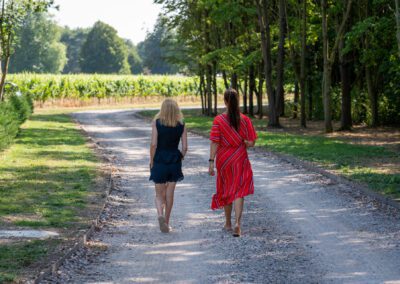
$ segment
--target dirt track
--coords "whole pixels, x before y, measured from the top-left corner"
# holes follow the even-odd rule
[[[275,283],[379,283],[393,281],[400,283],[400,225],[398,212],[383,208],[344,185],[335,184],[320,175],[296,168],[268,154],[251,153],[256,189],[255,195],[246,199],[242,238],[234,238],[221,230],[223,223],[222,211],[212,212],[209,208],[215,180],[207,175],[208,140],[191,134],[189,138],[189,152],[184,164],[185,180],[177,186],[172,220],[173,232],[167,235],[160,233],[157,227],[153,185],[148,181],[148,149],[150,137],[150,127],[148,123],[134,117],[134,111],[91,111],[74,114],[90,135],[94,137],[115,156],[115,163],[122,175],[103,215],[103,227],[93,238],[94,244],[108,246],[104,253],[91,249],[81,250],[60,269],[57,276],[45,282],[96,283]]]

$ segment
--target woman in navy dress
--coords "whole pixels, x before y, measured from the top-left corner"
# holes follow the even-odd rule
[[[183,180],[182,163],[188,149],[187,142],[187,131],[183,121],[183,116],[176,101],[167,98],[162,104],[160,112],[156,115],[152,125],[152,133],[150,153],[150,169],[151,173],[150,180],[154,182],[156,194],[155,200],[158,216],[158,220],[161,232],[167,233],[171,230],[170,223],[170,217],[174,200],[174,192],[177,182]],[[182,147],[179,151],[180,140]]]

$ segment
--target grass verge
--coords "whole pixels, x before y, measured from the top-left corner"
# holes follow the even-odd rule
[[[354,180],[366,183],[372,190],[389,196],[395,199],[400,199],[400,154],[390,150],[382,146],[360,145],[354,144],[349,141],[344,141],[319,135],[299,135],[287,133],[283,131],[278,132],[274,131],[265,131],[265,121],[254,119],[253,122],[257,130],[259,138],[257,142],[257,145],[275,152],[291,155],[304,160],[316,163],[327,169]],[[187,126],[207,136],[212,124],[213,118],[202,116],[200,110],[183,110]],[[157,111],[149,110],[139,112],[146,117],[153,117]]]
[[[63,239],[69,238],[78,230],[86,227],[93,213],[88,207],[99,201],[101,197],[95,185],[99,167],[99,160],[92,149],[88,147],[85,139],[69,116],[61,113],[35,114],[22,127],[21,131],[13,145],[5,151],[0,153],[0,229],[13,228],[31,228],[57,231]],[[14,281],[22,275],[26,274],[27,268],[51,255],[54,251],[56,240],[50,240],[38,241],[23,241],[0,243],[0,281]]]

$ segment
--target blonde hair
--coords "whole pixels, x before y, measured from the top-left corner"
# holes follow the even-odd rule
[[[159,119],[161,124],[165,126],[171,127],[175,127],[179,123],[183,123],[183,115],[176,101],[168,98],[164,100],[161,106],[161,108],[157,115],[156,115],[154,119]]]

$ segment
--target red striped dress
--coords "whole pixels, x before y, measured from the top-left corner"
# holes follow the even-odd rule
[[[214,120],[210,135],[210,140],[218,144],[216,159],[217,177],[217,187],[216,194],[213,195],[212,200],[211,209],[218,209],[230,204],[237,198],[241,198],[254,193],[253,174],[244,140],[253,141],[257,139],[257,135],[250,119],[241,113],[241,123],[238,131],[229,125],[229,118],[227,114],[222,114],[217,116]]]

